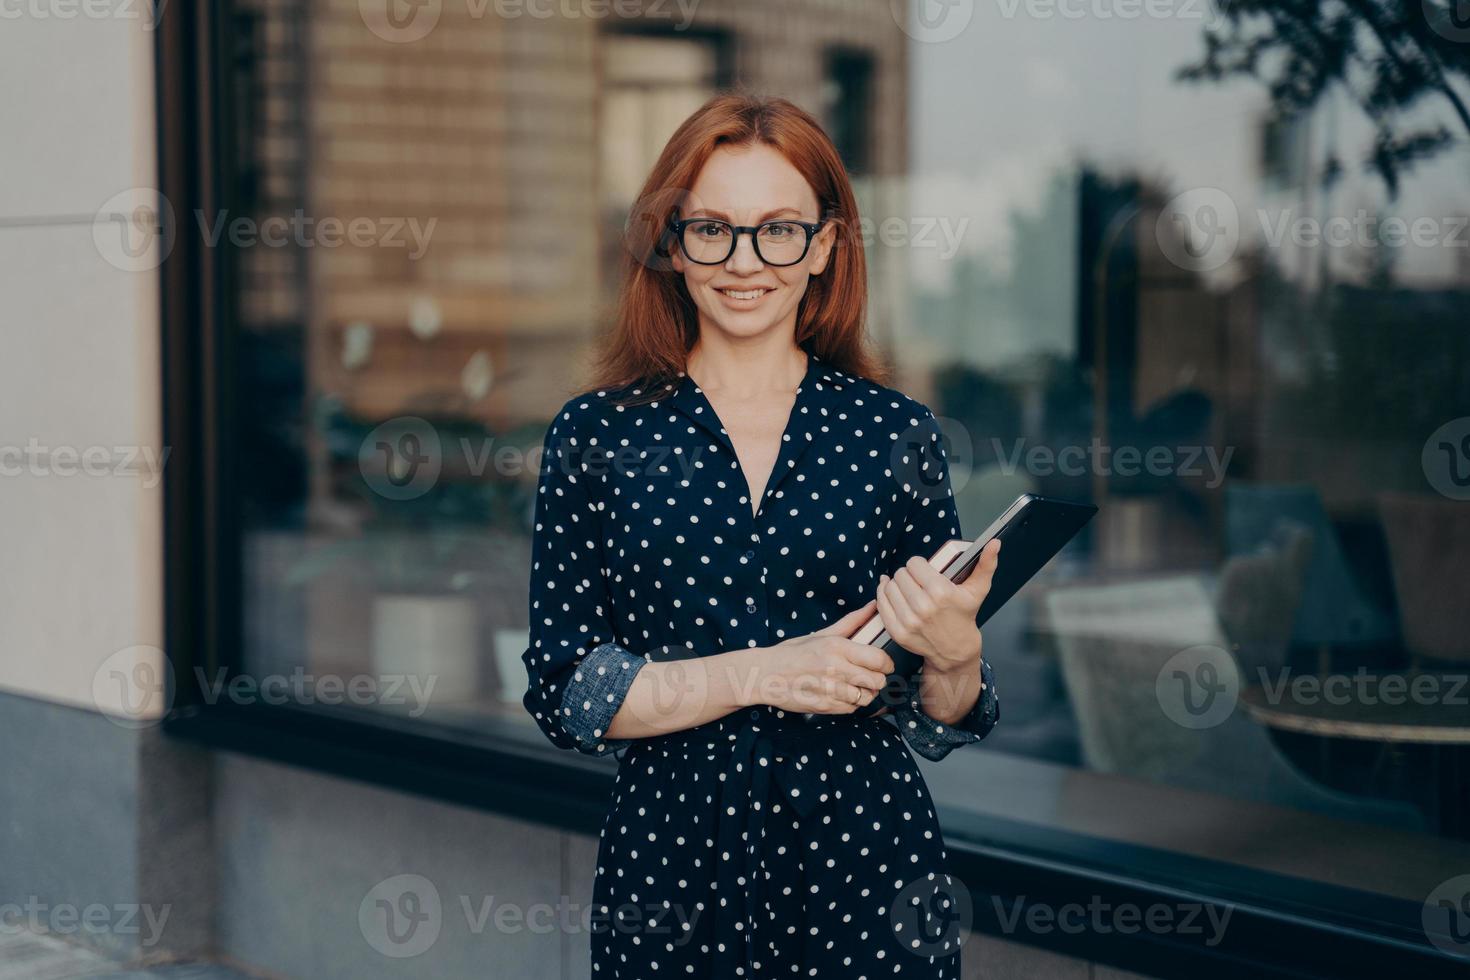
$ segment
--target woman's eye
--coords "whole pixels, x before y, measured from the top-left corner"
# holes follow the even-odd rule
[[[694,226],[694,230],[697,235],[707,238],[717,238],[724,237],[727,233],[727,229],[725,225],[718,223],[702,223]]]
[[[788,238],[795,237],[797,233],[797,228],[795,225],[784,223],[766,225],[764,231],[765,237],[776,240],[780,240]]]

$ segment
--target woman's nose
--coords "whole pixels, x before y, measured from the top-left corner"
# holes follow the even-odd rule
[[[764,265],[755,249],[753,235],[742,234],[737,237],[736,246],[726,263],[726,271],[733,273],[746,273],[759,271]]]

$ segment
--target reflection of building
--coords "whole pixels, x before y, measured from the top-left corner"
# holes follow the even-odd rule
[[[546,417],[574,382],[587,343],[604,319],[612,290],[609,258],[628,205],[673,127],[717,88],[730,85],[783,94],[824,117],[857,173],[897,175],[904,165],[905,41],[885,0],[839,5],[817,2],[783,3],[781,16],[721,0],[700,4],[697,29],[666,17],[496,16],[496,6],[444,4],[437,28],[415,43],[383,44],[365,30],[355,4],[315,8],[279,0],[257,0],[248,19],[257,53],[241,60],[240,101],[252,130],[241,135],[255,148],[257,175],[246,187],[263,213],[301,208],[314,217],[415,220],[431,231],[427,254],[413,260],[411,243],[251,252],[244,275],[258,287],[241,312],[253,327],[306,325],[311,392],[341,395],[352,412],[373,419],[428,407],[495,420]],[[363,328],[350,346],[343,333],[354,323],[372,326],[371,352],[363,355]],[[488,356],[492,382],[484,398],[483,356],[463,384],[464,369],[478,351]]]
[[[599,24],[458,22],[447,0],[444,26],[422,45],[386,45],[362,28],[351,0],[337,7],[273,0],[226,4],[221,46],[187,35],[221,5],[161,3],[158,35],[120,19],[14,17],[1,64],[19,79],[43,81],[13,116],[18,152],[0,205],[8,318],[23,356],[4,359],[10,444],[50,447],[0,478],[12,560],[0,572],[0,971],[40,975],[25,928],[37,901],[69,937],[131,961],[223,956],[273,976],[378,980],[406,965],[362,912],[424,908],[405,876],[443,898],[443,935],[411,968],[438,977],[575,977],[585,962],[586,932],[502,927],[498,909],[586,908],[612,776],[550,749],[503,685],[516,679],[525,536],[488,520],[472,563],[434,558],[386,570],[358,549],[353,590],[321,578],[292,584],[300,558],[368,537],[291,520],[310,465],[357,470],[351,441],[329,439],[308,394],[341,393],[366,419],[391,413],[443,388],[463,424],[469,414],[538,416],[570,374],[606,294],[600,270],[610,217],[663,126],[709,85],[742,78],[819,108],[857,168],[882,176],[913,174],[916,197],[940,149],[984,174],[1055,172],[1042,144],[1024,131],[1065,132],[1084,150],[1059,194],[1034,197],[1000,181],[987,189],[1018,214],[1008,268],[971,267],[945,300],[955,339],[994,354],[993,321],[1016,326],[1011,335],[1055,356],[1032,376],[969,357],[931,387],[979,436],[1086,445],[1093,403],[1089,260],[1114,213],[1188,187],[1222,187],[1248,214],[1282,194],[1303,214],[1343,213],[1347,181],[1328,196],[1315,190],[1316,123],[1272,136],[1264,175],[1245,156],[1255,108],[1238,93],[1173,86],[1172,70],[1196,47],[1198,23],[1164,18],[1100,21],[1059,29],[975,4],[976,25],[952,45],[924,45],[905,79],[886,10],[849,2],[765,3],[767,18],[703,0],[698,32]],[[1224,521],[1198,524],[1192,540],[1229,550],[1216,562],[1161,567],[1153,583],[1102,571],[1097,561],[1056,568],[1058,587],[1016,601],[986,628],[1009,714],[985,745],[927,772],[957,874],[986,884],[965,967],[973,974],[1203,976],[1231,967],[1270,975],[1449,976],[1466,934],[1420,936],[1425,909],[1464,908],[1463,876],[1470,850],[1440,832],[1462,797],[1412,765],[1402,726],[1381,743],[1298,742],[1287,771],[1245,697],[1225,725],[1179,725],[1158,696],[1158,668],[1190,645],[1227,641],[1242,664],[1302,661],[1364,620],[1351,591],[1393,598],[1403,640],[1333,655],[1344,674],[1356,661],[1396,669],[1400,652],[1463,669],[1464,504],[1442,497],[1420,455],[1470,402],[1465,248],[1422,249],[1393,282],[1308,289],[1270,261],[1230,291],[1213,291],[1169,267],[1159,255],[1151,214],[1119,236],[1106,284],[1109,432],[1178,394],[1197,388],[1214,403],[1226,446],[1237,447]],[[273,706],[252,694],[218,703],[173,699],[162,679],[379,676],[364,634],[381,597],[385,608],[412,607],[390,589],[409,571],[450,578],[492,564],[481,642],[494,704],[467,721],[462,712],[402,718],[402,704]],[[208,248],[193,234],[193,207],[212,203],[216,182],[231,213],[475,217],[434,238],[442,248],[420,264],[387,249]],[[188,233],[161,274],[117,265],[77,216],[161,179]],[[1205,949],[1188,930],[1054,929],[1056,911],[1078,904],[1179,911],[1181,880],[1192,902],[1233,911]],[[555,292],[514,261],[546,239],[528,215],[561,214],[590,277]],[[1466,199],[1466,157],[1415,174],[1404,213],[1451,215]],[[469,354],[483,342],[498,366],[524,375],[474,403],[458,393]],[[933,306],[894,347],[913,382],[931,364],[913,339],[936,329]],[[900,160],[904,85],[918,117],[943,117],[927,150],[921,137]],[[110,65],[108,86],[44,85],[84,53],[89,64]],[[1311,560],[1330,574],[1300,571],[1300,531],[1278,542],[1249,533],[1285,518],[1312,535]],[[1132,174],[1148,186],[1117,194],[1078,192],[1089,159],[1116,189]],[[113,454],[107,476],[66,475],[68,452]],[[248,329],[241,336],[216,332],[210,310],[232,299]],[[167,458],[167,470],[137,472],[112,446]],[[219,98],[203,80],[228,69],[241,79],[235,99]],[[463,606],[425,600],[465,643]],[[76,949],[58,940],[56,975],[79,975]],[[963,214],[961,194],[901,214]],[[431,341],[405,337],[410,318],[444,327]],[[1110,487],[1146,508],[1161,487]],[[963,70],[924,84],[922,71],[947,58]],[[223,175],[210,157],[218,135],[236,158]],[[1141,556],[1172,563],[1181,534]],[[379,329],[335,340],[355,316]],[[305,371],[307,331],[323,331]],[[1198,572],[1219,580],[1213,607]]]

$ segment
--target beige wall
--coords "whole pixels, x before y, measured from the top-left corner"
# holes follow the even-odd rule
[[[89,19],[78,4],[37,17],[28,4],[0,30],[0,72],[8,80],[0,168],[0,335],[6,346],[0,365],[0,689],[93,708],[95,679],[104,710],[124,710],[122,678],[157,675],[161,640],[161,487],[139,452],[161,457],[158,286],[150,258],[109,261],[95,238],[120,229],[94,229],[93,218],[111,198],[155,181],[152,30],[138,17],[146,5]],[[79,473],[82,457],[103,476]],[[131,208],[126,196],[114,205]],[[139,662],[149,673],[133,674]]]

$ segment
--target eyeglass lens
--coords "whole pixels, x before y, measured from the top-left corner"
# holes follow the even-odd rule
[[[717,264],[726,261],[735,250],[734,228],[727,222],[712,219],[691,221],[684,226],[682,244],[686,255],[695,262],[705,264]],[[777,221],[760,225],[755,236],[756,253],[764,263],[772,265],[790,265],[800,261],[807,249],[809,236],[806,228],[799,223]]]

